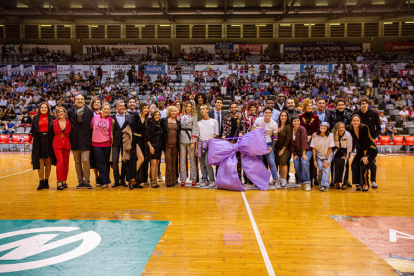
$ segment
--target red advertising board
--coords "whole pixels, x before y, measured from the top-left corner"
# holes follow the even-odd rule
[[[399,70],[399,76],[401,77],[405,77],[403,76],[409,75],[413,76],[414,74],[414,69],[406,69],[402,70]]]
[[[413,50],[414,48],[414,42],[407,42],[405,43],[384,43],[384,46],[383,51],[386,52],[409,52]]]
[[[250,53],[259,53],[263,52],[263,44],[238,44],[238,48],[239,52],[243,50],[249,49]]]

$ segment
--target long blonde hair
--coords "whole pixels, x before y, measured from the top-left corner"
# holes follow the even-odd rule
[[[182,109],[182,113],[183,115],[187,115],[186,111],[186,107],[189,103],[191,106],[191,108],[190,115],[194,116],[196,113],[195,106],[192,101],[186,101],[183,105]]]
[[[339,123],[336,123],[332,131],[334,137],[334,141],[339,141],[339,128],[342,124],[345,128],[345,123],[341,122],[337,122]]]

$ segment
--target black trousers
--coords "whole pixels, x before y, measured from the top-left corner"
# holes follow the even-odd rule
[[[370,167],[371,177],[371,182],[376,182],[376,171],[377,173],[376,159],[374,159],[372,163],[372,166]]]
[[[358,152],[353,160],[351,167],[352,169],[352,180],[354,185],[360,185],[362,186],[366,184],[369,184],[369,172],[368,172],[371,167],[374,161],[370,161],[366,166],[361,160],[363,156],[363,154]]]
[[[349,175],[349,165],[348,160],[342,159],[340,154],[336,154],[334,157],[332,164],[332,182],[335,183],[340,183],[344,184],[348,181]]]
[[[126,174],[127,170],[127,163],[122,161],[121,174],[119,172],[119,157],[120,153],[122,157],[123,152],[123,148],[122,146],[120,147],[112,147],[112,154],[113,170],[114,182],[117,183],[125,183]]]

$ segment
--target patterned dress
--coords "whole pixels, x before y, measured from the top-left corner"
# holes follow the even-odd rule
[[[177,133],[177,124],[168,122],[168,137],[166,137],[167,141],[165,155],[166,168],[171,168],[166,170],[165,179],[166,186],[171,186],[177,184],[178,174],[178,162]]]

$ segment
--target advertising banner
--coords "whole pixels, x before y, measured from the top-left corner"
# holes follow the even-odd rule
[[[194,66],[192,65],[180,65],[180,66],[182,70],[182,74],[191,74],[194,70]],[[174,71],[175,65],[168,65],[167,68],[167,74],[175,74],[175,69]]]
[[[2,75],[6,74],[8,70],[8,66],[6,65],[0,65],[0,74]]]
[[[145,68],[144,74],[148,73],[151,74],[159,74],[157,73],[165,74],[165,65],[143,65]],[[127,64],[129,65],[112,65],[110,70],[115,72],[119,70],[120,69],[122,69],[125,73],[131,68],[132,64]],[[138,70],[138,66],[136,65],[135,64],[135,69]]]
[[[45,73],[49,73],[50,74],[55,78],[57,78],[58,75],[57,70],[57,66],[53,65],[36,65],[35,68],[34,76],[35,78],[39,78],[43,77]]]
[[[414,42],[408,42],[404,43],[384,43],[383,51],[386,52],[409,52],[413,50],[414,48]]]
[[[399,70],[399,75],[400,77],[404,77],[408,75],[413,76],[414,76],[414,69],[405,69],[403,70]]]
[[[329,73],[327,72],[333,73],[333,65],[331,64],[309,64],[309,66],[313,66],[314,69],[316,74],[325,73]],[[301,64],[300,67],[300,73],[302,73],[306,71],[305,69],[307,65],[308,64]]]
[[[31,65],[23,65],[23,76],[25,73],[28,77],[29,76],[33,74],[33,66]]]
[[[16,65],[12,64],[10,67],[10,71],[9,75],[12,76],[18,76],[20,73],[20,65]]]
[[[238,44],[237,43],[239,52],[244,51],[246,51],[246,49],[249,49],[249,52],[252,53],[263,53],[263,49],[264,50],[269,46],[266,44]]]
[[[148,73],[151,74],[156,74],[161,73],[161,75],[165,74],[165,65],[144,65],[145,69],[144,74]]]
[[[216,43],[215,45],[215,49],[216,51],[221,50],[233,50],[234,48],[234,44],[232,43]]]
[[[82,75],[86,74],[85,73],[89,75],[92,71],[93,75],[95,75],[97,66],[99,65],[72,65],[73,69],[74,75],[77,75],[79,73]],[[58,74],[62,74],[67,75],[65,74],[70,74],[70,65],[58,65],[57,68]],[[109,66],[105,65],[101,66],[104,75],[108,73]],[[130,65],[129,65],[128,69],[132,66]]]
[[[137,54],[161,54],[165,52],[165,50],[169,50],[169,45],[84,45],[83,48],[83,53],[86,54],[94,54],[98,53],[102,51],[102,49],[105,49],[105,51],[122,50],[126,55]]]
[[[71,54],[71,45],[42,45],[32,44],[28,45],[24,44],[23,45],[17,44],[6,44],[6,50],[10,53],[14,53],[18,54],[22,52],[23,54],[27,54],[31,52],[37,48],[42,49],[47,49],[51,52],[53,52],[57,53],[58,51],[63,52],[67,54]],[[4,46],[0,43],[0,47]],[[21,52],[20,49],[20,45],[21,47]]]
[[[324,50],[339,51],[344,50],[342,51],[355,52],[362,52],[363,48],[363,44],[351,44],[344,42],[325,42],[327,43],[319,42],[307,42],[309,43],[295,44],[284,44],[283,47],[283,53],[287,53],[300,52],[303,50],[312,50],[319,51]]]
[[[210,53],[214,53],[215,49],[215,45],[213,44],[203,44],[201,45],[181,45],[181,49],[184,49],[187,54],[198,51],[199,52],[203,49],[204,51],[208,51]]]
[[[300,72],[301,70],[301,65],[299,64],[279,64],[280,71],[292,71],[296,73],[296,72]]]

